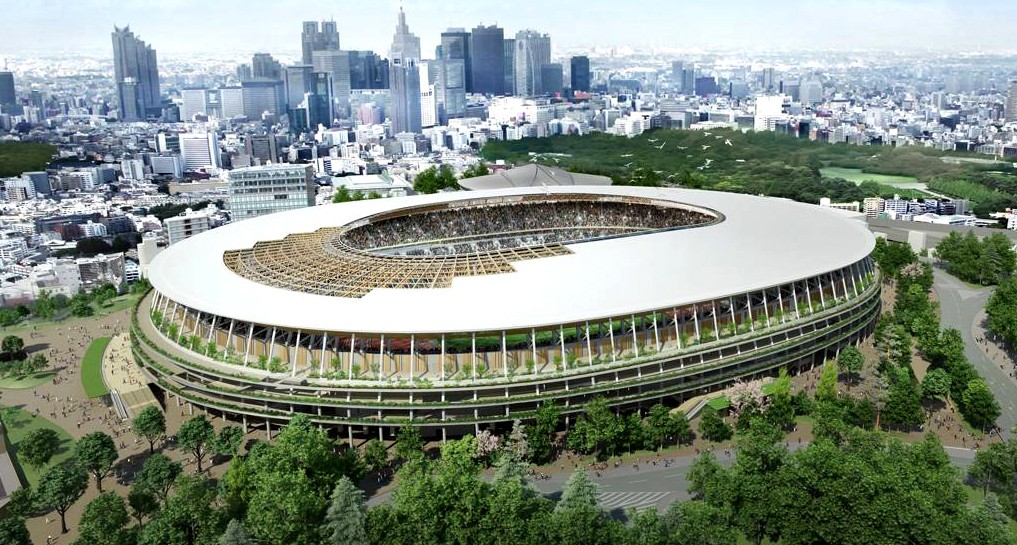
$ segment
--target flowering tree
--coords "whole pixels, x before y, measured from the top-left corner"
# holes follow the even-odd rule
[[[485,429],[476,434],[476,453],[475,458],[483,460],[489,460],[492,455],[497,451],[500,446],[500,438],[489,431]]]

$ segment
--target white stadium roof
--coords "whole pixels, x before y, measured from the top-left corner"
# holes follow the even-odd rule
[[[546,327],[645,312],[769,287],[840,269],[867,257],[875,240],[864,224],[822,207],[778,199],[719,192],[660,188],[563,186],[551,188],[515,188],[369,200],[288,211],[238,222],[198,235],[171,246],[155,258],[147,274],[155,288],[170,299],[200,311],[234,319],[312,331],[411,334],[514,330]],[[388,210],[457,200],[542,193],[628,196],[675,201],[714,210],[724,215],[724,221],[706,226],[570,244],[571,254],[514,262],[516,272],[455,278],[449,288],[405,289],[377,288],[360,298],[340,298],[269,287],[237,275],[224,265],[223,252],[249,248],[259,241],[278,240],[290,234],[343,225]]]

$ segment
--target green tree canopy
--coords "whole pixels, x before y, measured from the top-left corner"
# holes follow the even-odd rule
[[[56,453],[60,445],[60,438],[56,431],[50,428],[39,428],[28,433],[17,445],[18,458],[37,470],[47,464]]]
[[[363,498],[363,493],[346,477],[342,477],[332,492],[330,503],[325,519],[325,537],[327,545],[367,545],[367,508]]]
[[[64,464],[51,467],[41,477],[37,493],[40,503],[57,511],[61,519],[61,533],[67,533],[66,518],[66,512],[84,493],[88,485],[89,476],[83,468],[76,464]]]
[[[106,492],[100,494],[85,507],[79,526],[79,539],[75,542],[84,545],[117,545],[126,544],[124,531],[130,519],[123,498],[112,492]]]
[[[202,472],[202,460],[207,455],[215,436],[214,428],[204,415],[199,415],[189,419],[182,424],[177,435],[180,446],[189,451],[195,458],[198,472]]]
[[[154,453],[154,443],[164,437],[166,433],[166,425],[165,416],[158,406],[149,405],[140,411],[133,421],[134,433],[143,438],[149,442],[150,448],[150,453]]]
[[[112,437],[100,431],[87,434],[76,444],[74,456],[77,461],[83,468],[90,472],[95,480],[98,492],[102,492],[102,481],[112,470],[118,458],[117,449]]]

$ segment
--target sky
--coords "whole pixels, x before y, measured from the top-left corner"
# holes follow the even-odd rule
[[[113,26],[128,26],[166,58],[178,54],[264,51],[291,55],[299,51],[300,21],[334,19],[338,22],[342,49],[369,49],[388,54],[400,4],[404,6],[410,30],[421,38],[425,58],[431,55],[443,29],[498,23],[509,36],[526,27],[551,34],[553,49],[600,46],[669,47],[688,49],[849,49],[1017,52],[1011,37],[1017,18],[1017,3],[1013,0],[729,0],[723,2],[694,0],[499,0],[69,0],[0,0],[5,16],[0,19],[0,55],[68,51],[111,54],[110,36]]]

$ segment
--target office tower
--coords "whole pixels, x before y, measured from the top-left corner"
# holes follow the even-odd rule
[[[182,104],[180,110],[180,116],[183,121],[192,121],[195,115],[207,115],[208,97],[208,90],[201,88],[195,89],[184,89],[181,91],[182,99]]]
[[[285,67],[285,84],[287,109],[292,109],[297,108],[304,99],[304,95],[310,90],[313,66],[309,65],[295,65]]]
[[[349,52],[337,50],[317,50],[312,52],[313,68],[314,72],[328,73],[332,81],[332,97],[334,102],[333,113],[338,117],[345,119],[348,115],[349,100],[351,89],[350,65]]]
[[[182,215],[166,218],[163,222],[163,227],[167,237],[169,246],[196,235],[210,230],[210,218],[208,214],[203,212],[195,212],[188,208]]]
[[[590,68],[589,58],[586,56],[573,56],[570,61],[570,84],[572,91],[589,92],[591,87]]]
[[[0,71],[0,107],[12,105],[16,104],[16,98],[14,80],[12,72],[6,71]]]
[[[553,95],[561,92],[563,88],[563,66],[559,63],[548,63],[541,65],[540,69],[541,77],[540,76],[541,86],[540,93]]]
[[[422,127],[432,127],[439,124],[439,114],[440,108],[437,100],[436,91],[436,87],[433,83],[421,86],[420,101],[421,123]]]
[[[250,119],[259,119],[264,113],[277,114],[283,113],[285,109],[283,84],[282,80],[273,80],[254,79],[242,82],[243,107],[244,115]]]
[[[300,165],[280,164],[236,169],[228,172],[229,181],[228,192],[232,222],[278,212],[313,206],[315,195],[314,173],[312,165]]]
[[[268,134],[264,135],[246,135],[244,139],[245,149],[245,154],[253,158],[258,158],[263,165],[270,163],[274,164],[279,163],[279,156],[276,138],[273,134]]]
[[[156,139],[156,148],[159,153],[163,153],[180,152],[180,139],[178,134],[172,133],[158,132]]]
[[[302,47],[302,64],[307,65],[311,65],[313,61],[313,52],[321,50],[339,50],[339,36],[336,21],[322,21],[319,28],[319,23],[312,21],[305,21],[303,24],[303,29],[301,37]]]
[[[22,178],[30,180],[37,195],[49,196],[53,193],[48,173],[41,171],[36,172],[26,172],[22,174]]]
[[[463,116],[466,110],[465,65],[463,59],[441,59],[427,62],[427,83],[434,86],[435,100],[438,105],[438,116],[440,124],[444,124],[450,118],[458,118]],[[425,81],[423,76],[420,81]]]
[[[118,95],[120,119],[124,121],[134,121],[143,119],[150,115],[158,116],[161,111],[161,105],[156,51],[134,35],[128,27],[122,28],[113,27],[112,39],[114,58],[114,72]]]
[[[397,26],[390,54],[390,66],[391,116],[393,133],[408,132],[421,132],[420,97],[421,88],[418,65],[420,58],[420,39],[409,31],[402,8],[400,8]]]
[[[350,79],[350,88],[359,90],[368,89],[388,89],[388,61],[372,51],[349,51]]]
[[[684,70],[684,63],[679,60],[671,62],[671,76],[672,88],[679,93],[685,91],[682,87]]]
[[[261,79],[282,80],[283,73],[281,64],[277,61],[268,53],[254,53],[252,60],[252,77],[256,79],[261,78]]]
[[[231,119],[237,117],[245,116],[244,105],[244,96],[242,87],[225,87],[219,89],[219,96],[221,115],[224,119]]]
[[[509,95],[516,95],[515,82],[515,51],[516,43],[514,38],[503,40],[503,50],[504,78],[504,94]]]
[[[334,118],[333,111],[333,85],[331,76],[324,72],[313,72],[311,82],[311,89],[305,96],[306,104],[304,105],[306,109],[304,121],[308,129],[315,130],[319,124],[329,128]]]
[[[1004,113],[1006,121],[1017,121],[1017,79],[1008,83],[1008,92],[1005,105],[1005,111]]]
[[[181,133],[179,136],[180,150],[185,170],[194,171],[207,167],[220,168],[221,164],[218,140],[215,133]]]
[[[253,78],[252,72],[251,65],[247,64],[240,64],[237,68],[236,73],[237,79],[241,82],[249,80]]]
[[[504,29],[493,25],[488,27],[482,26],[475,27],[472,31],[470,49],[471,92],[482,94],[497,95],[505,95],[505,50]]]
[[[549,35],[530,30],[524,30],[517,33],[515,40],[515,94],[519,96],[532,96],[538,94],[542,90],[540,69],[542,65],[550,63],[551,44]]]
[[[462,28],[450,28],[441,34],[441,42],[442,54],[440,59],[453,60],[459,60],[463,61],[464,73],[464,88],[466,93],[473,93],[473,76],[471,42],[471,35]]]
[[[823,101],[823,87],[821,81],[814,78],[810,78],[802,82],[799,92],[800,102],[804,105],[813,105]]]
[[[763,90],[766,92],[773,92],[777,90],[776,85],[775,72],[774,68],[765,68],[762,72],[761,82]]]

